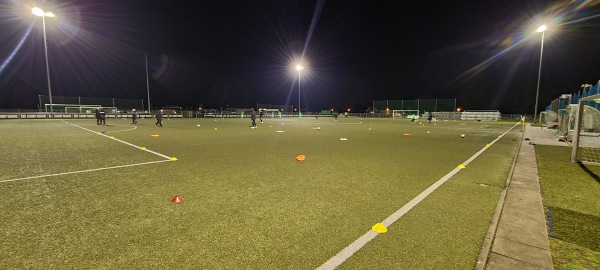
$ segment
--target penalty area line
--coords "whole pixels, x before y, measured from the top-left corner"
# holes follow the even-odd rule
[[[113,169],[131,167],[145,165],[160,163],[164,162],[168,162],[171,160],[158,160],[160,161],[155,161],[140,163],[124,165],[114,166],[109,167],[92,169],[76,171],[59,173],[28,177],[13,179],[4,180],[0,180],[0,183],[12,182],[32,179],[50,177],[74,174],[92,172]]]
[[[133,147],[139,149],[143,148],[141,147],[133,144],[122,140],[117,139],[113,137],[103,134],[97,132],[83,127],[77,125],[66,121],[62,120],[63,122],[79,128],[105,137],[122,143]],[[173,159],[172,158],[163,154],[147,149],[143,150],[150,153],[151,153],[169,160]]]
[[[390,226],[427,197],[462,169],[460,166],[451,171],[433,184],[380,223],[386,227]],[[380,234],[372,230],[369,230],[360,237],[316,269],[319,270],[329,270],[334,269],[343,263],[355,253]],[[472,156],[460,165],[466,165],[472,161],[485,151],[488,148],[513,129],[521,122],[519,122],[513,126],[501,135]]]

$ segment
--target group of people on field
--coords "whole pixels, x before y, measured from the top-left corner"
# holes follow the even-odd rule
[[[100,109],[95,109],[95,114],[97,122],[97,125],[106,125],[106,112],[104,110]]]
[[[95,110],[95,115],[97,123],[97,125],[106,125],[106,112],[100,108]],[[156,120],[157,118],[156,126],[162,127],[162,118],[163,120],[162,110],[158,110],[155,116]],[[132,119],[132,124],[135,125],[137,124],[138,115],[135,109],[134,110],[133,108],[131,117]]]

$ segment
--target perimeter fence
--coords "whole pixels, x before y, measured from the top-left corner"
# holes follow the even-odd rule
[[[427,112],[452,112],[456,111],[456,97],[451,99],[426,99],[404,100],[387,100],[373,101],[373,105],[374,113],[378,113],[387,111],[400,110],[419,110],[420,114]]]

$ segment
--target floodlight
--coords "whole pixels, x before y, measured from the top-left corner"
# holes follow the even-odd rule
[[[536,31],[537,32],[543,32],[547,30],[547,29],[546,25],[542,25],[538,27]]]

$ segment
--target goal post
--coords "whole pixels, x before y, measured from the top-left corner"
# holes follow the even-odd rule
[[[413,118],[413,116],[417,119],[419,119],[419,110],[394,110],[393,109],[392,114],[393,119]]]
[[[96,109],[100,109],[103,108],[99,105],[84,105],[80,106],[65,106],[64,108],[64,112],[67,113],[94,113]]]
[[[600,94],[594,95],[579,99],[578,104],[572,104],[571,107],[577,107],[572,109],[574,120],[572,138],[572,147],[571,162],[574,163],[579,162],[600,165],[600,111],[593,106],[586,105],[586,102],[591,105],[595,103],[600,103]]]
[[[182,107],[172,106],[166,106],[168,107],[163,107],[161,108],[163,115],[182,115],[183,112]]]
[[[497,121],[501,119],[501,113],[497,110],[466,110],[461,113],[461,120],[467,120],[488,121]]]
[[[96,109],[108,110],[108,112],[114,113],[118,113],[118,108],[109,106],[103,106],[95,104],[52,104],[52,109],[53,113],[94,113]],[[46,112],[50,111],[51,104],[44,104]]]

